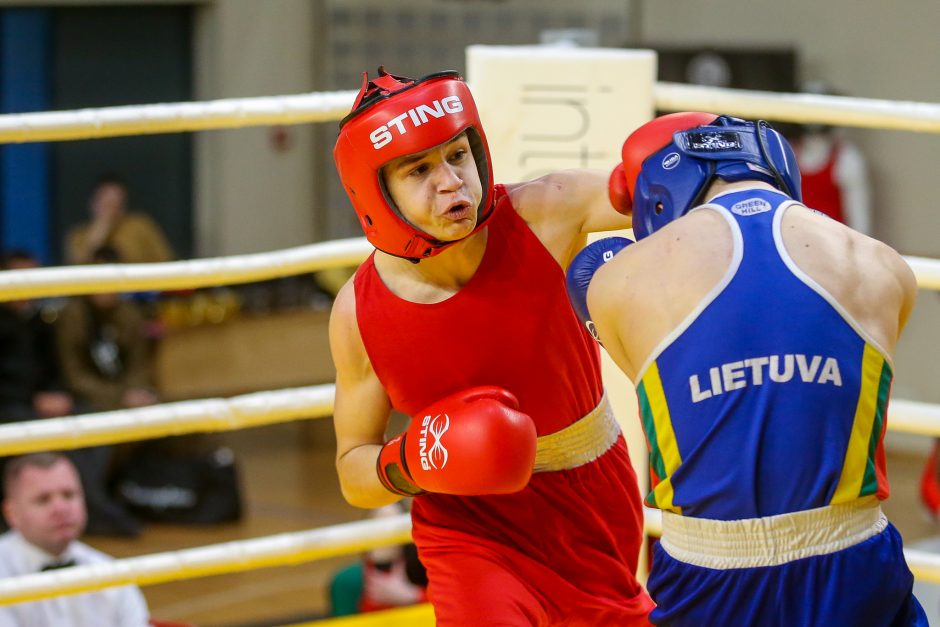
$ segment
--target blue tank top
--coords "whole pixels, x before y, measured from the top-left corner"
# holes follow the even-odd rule
[[[733,260],[722,279],[691,314],[654,351],[640,371],[637,387],[641,416],[649,445],[652,489],[646,500],[648,505],[692,517],[728,520],[775,515],[852,501],[869,494],[885,499],[888,491],[882,443],[892,370],[885,352],[818,283],[799,269],[785,250],[780,227],[785,210],[795,202],[773,190],[751,189],[722,194],[706,205],[726,218],[733,234]]]

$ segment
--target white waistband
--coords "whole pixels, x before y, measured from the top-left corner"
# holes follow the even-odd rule
[[[663,511],[661,547],[675,559],[691,564],[715,569],[747,568],[773,566],[808,557],[833,553],[859,543],[883,531],[888,522],[881,510],[879,501],[872,496],[855,502],[768,517],[726,521],[686,517]]]
[[[621,429],[614,416],[611,406],[605,393],[598,405],[588,414],[561,430],[538,438],[536,455],[533,472],[555,471],[574,468],[592,461],[602,455],[614,445],[621,433]]]

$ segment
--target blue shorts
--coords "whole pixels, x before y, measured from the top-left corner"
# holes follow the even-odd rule
[[[804,626],[899,627],[904,626],[929,627],[924,611],[912,593],[913,577],[904,560],[901,537],[893,525],[889,524],[883,531],[860,543],[833,553],[801,559],[776,566],[719,570],[688,564],[674,559],[657,542],[648,589],[657,606],[649,616],[654,625],[701,627],[705,625],[724,626],[797,627]]]

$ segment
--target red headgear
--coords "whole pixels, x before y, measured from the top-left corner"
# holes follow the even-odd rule
[[[432,256],[455,242],[440,241],[416,228],[405,219],[388,194],[381,175],[381,168],[393,159],[427,150],[450,140],[466,130],[482,183],[483,195],[474,232],[478,231],[492,214],[494,190],[491,160],[477,110],[467,85],[456,71],[436,73],[417,80],[392,75],[379,68],[379,76],[371,82],[364,72],[363,84],[352,110],[341,122],[339,135],[334,150],[334,159],[342,182],[357,213],[366,236],[372,245],[388,254],[416,260]]]

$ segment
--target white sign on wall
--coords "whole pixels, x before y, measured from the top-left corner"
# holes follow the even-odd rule
[[[528,180],[554,170],[570,168],[609,169],[618,161],[622,142],[633,129],[652,118],[654,113],[653,91],[656,77],[656,56],[653,51],[598,48],[578,48],[558,46],[474,46],[467,47],[467,79],[473,91],[493,157],[496,182],[514,182]]]

